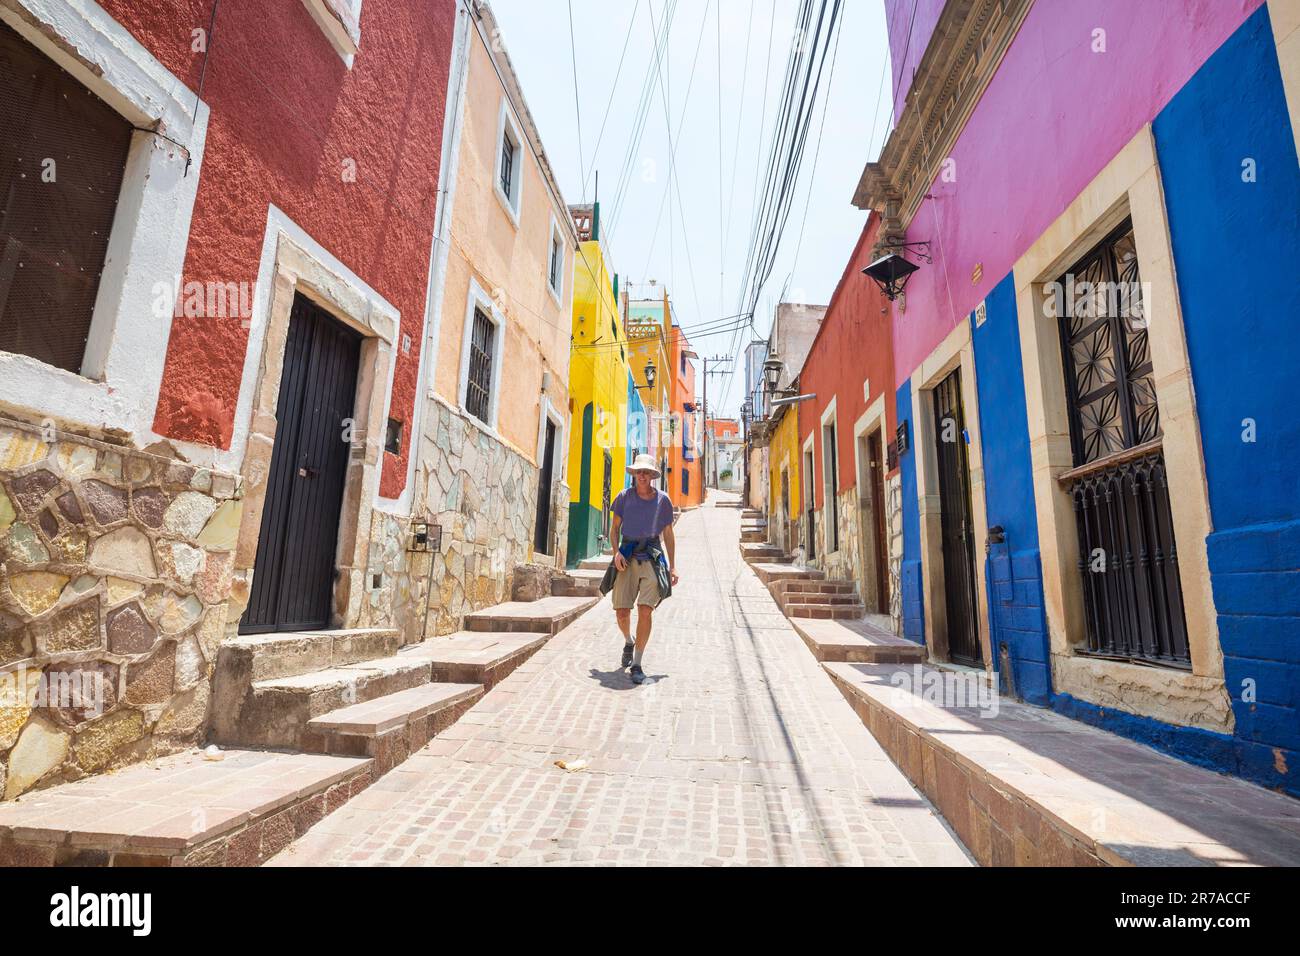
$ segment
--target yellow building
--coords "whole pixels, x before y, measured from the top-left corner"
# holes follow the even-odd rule
[[[798,525],[800,510],[799,430],[797,405],[785,405],[774,408],[772,420],[767,426],[768,444],[768,539],[786,551],[792,549],[798,540]]]
[[[568,207],[580,240],[573,271],[572,339],[569,384],[571,419],[568,469],[570,492],[567,556],[571,566],[586,557],[599,554],[608,542],[611,503],[623,486],[628,460],[629,347],[618,305],[617,277],[611,274],[600,241],[599,203]]]
[[[666,296],[659,300],[631,301],[628,290],[622,292],[622,304],[629,343],[629,361],[632,384],[637,400],[630,401],[630,407],[636,406],[639,399],[638,417],[629,422],[629,441],[641,451],[650,454],[658,462],[661,475],[657,485],[666,492],[669,462],[672,365],[669,355],[669,343],[664,316],[668,307]]]

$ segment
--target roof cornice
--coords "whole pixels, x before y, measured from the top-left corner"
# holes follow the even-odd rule
[[[852,201],[860,209],[875,209],[883,217],[877,247],[888,238],[903,236],[931,185],[1000,63],[1032,5],[1033,0],[947,0],[908,91],[904,110],[875,162],[866,163]]]

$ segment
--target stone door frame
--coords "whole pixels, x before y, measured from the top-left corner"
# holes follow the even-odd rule
[[[1223,664],[1205,540],[1212,528],[1201,438],[1153,132],[1148,123],[1125,145],[1016,262],[1014,276],[1046,616],[1049,631],[1053,689],[1097,705],[1218,732],[1231,732],[1234,720],[1224,682]],[[1076,650],[1086,642],[1082,580],[1078,567],[1078,543],[1073,502],[1056,477],[1074,467],[1058,319],[1046,315],[1044,284],[1054,281],[1125,218],[1132,219],[1140,279],[1148,291],[1143,302],[1162,430],[1162,440],[1192,666],[1191,672],[1079,655]]]
[[[371,531],[371,511],[378,492],[382,459],[382,441],[394,362],[394,342],[401,319],[397,310],[333,261],[323,248],[281,229],[267,241],[275,244],[264,310],[252,320],[264,324],[246,440],[240,471],[244,478],[245,498],[236,551],[231,605],[226,624],[226,637],[235,637],[248,597],[257,553],[266,488],[277,427],[276,413],[291,310],[296,294],[304,295],[343,324],[361,333],[351,450],[343,493],[335,565],[337,570],[330,627],[347,627],[357,622],[365,589]],[[248,360],[254,358],[251,340]]]
[[[967,460],[976,584],[976,628],[986,670],[992,670],[993,657],[989,627],[989,610],[984,556],[988,525],[984,485],[980,415],[973,342],[970,317],[964,315],[943,341],[914,370],[911,377],[912,419],[915,432],[917,498],[920,529],[924,630],[929,639],[931,657],[935,662],[950,663],[947,628],[937,444],[934,422],[934,388],[954,370],[960,368],[963,414],[968,435]]]

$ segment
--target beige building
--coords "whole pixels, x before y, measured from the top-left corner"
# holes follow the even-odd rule
[[[465,4],[471,20],[449,162],[453,169],[441,239],[435,247],[444,279],[434,287],[436,358],[430,372],[417,461],[416,512],[428,515],[442,541],[431,572],[435,591],[428,604],[427,634],[455,631],[466,611],[508,599],[513,566],[527,561],[563,565],[569,495],[565,470],[570,415],[568,386],[572,281],[577,236],[489,7],[471,0]]]

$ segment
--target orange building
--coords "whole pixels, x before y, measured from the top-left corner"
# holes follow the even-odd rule
[[[640,323],[657,322],[664,330],[666,367],[659,372],[667,384],[668,414],[660,426],[660,447],[665,450],[666,467],[661,485],[678,509],[698,506],[704,501],[703,419],[696,392],[696,370],[691,360],[698,358],[674,318],[668,294],[665,289],[656,297],[629,300],[628,307],[631,320]]]

